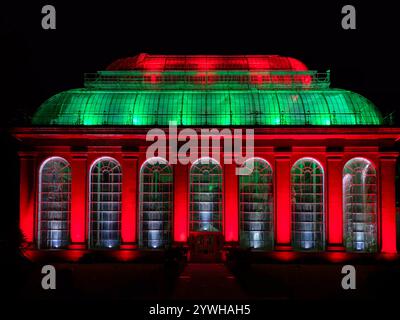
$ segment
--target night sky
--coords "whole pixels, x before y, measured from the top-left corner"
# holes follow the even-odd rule
[[[109,1],[101,4],[97,1],[31,1],[5,0],[0,3],[0,55],[2,78],[1,97],[0,138],[3,172],[0,188],[1,205],[0,239],[2,286],[13,288],[19,279],[10,276],[14,269],[13,261],[20,243],[18,228],[18,213],[19,173],[16,144],[7,129],[12,126],[29,124],[29,118],[44,100],[61,91],[83,86],[83,74],[103,69],[114,60],[143,52],[151,54],[276,54],[293,57],[302,61],[311,69],[322,71],[331,70],[332,87],[348,89],[360,93],[373,101],[385,115],[399,108],[400,68],[400,46],[399,42],[400,14],[395,5],[395,1],[375,1],[359,3],[354,1],[258,1],[222,2],[215,0],[210,3],[203,1],[163,1],[162,5],[150,0],[140,1]],[[41,7],[46,4],[53,4],[57,11],[57,30],[43,30],[41,26]],[[341,8],[347,4],[353,4],[357,11],[357,30],[343,30],[341,26]],[[5,268],[3,262],[13,262]]]
[[[160,54],[277,54],[295,57],[304,62],[311,69],[322,71],[331,70],[332,86],[356,91],[371,99],[385,115],[398,107],[397,95],[400,83],[399,49],[398,40],[400,20],[393,4],[383,2],[366,3],[327,1],[298,1],[293,3],[285,1],[244,1],[237,4],[230,3],[218,5],[201,1],[168,1],[161,5],[151,1],[135,2],[110,1],[106,4],[101,4],[97,1],[50,1],[27,4],[16,1],[1,7],[1,58],[6,89],[3,93],[9,103],[8,107],[2,106],[6,114],[0,121],[7,125],[23,122],[24,117],[31,115],[44,100],[59,91],[83,86],[83,73],[104,69],[109,63],[118,58],[135,55],[141,52]],[[345,30],[341,28],[341,6],[352,3],[357,9],[357,30]],[[41,9],[44,4],[53,4],[57,11],[57,30],[43,30],[41,26]]]

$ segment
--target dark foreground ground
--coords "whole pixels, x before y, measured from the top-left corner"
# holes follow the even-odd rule
[[[315,307],[328,305],[325,312],[339,312],[343,306],[359,306],[364,313],[370,307],[378,308],[398,305],[400,297],[400,263],[398,258],[386,260],[356,259],[350,262],[336,261],[329,262],[316,258],[307,260],[297,259],[293,261],[256,261],[239,259],[229,260],[225,263],[142,262],[138,263],[126,262],[51,263],[57,270],[57,286],[55,290],[43,290],[41,286],[43,263],[19,260],[17,264],[10,264],[3,260],[1,265],[2,286],[2,297],[0,306],[19,306],[16,310],[29,312],[55,309],[73,313],[79,306],[98,312],[117,305],[116,310],[130,310],[132,319],[153,319],[148,314],[150,307],[157,305],[187,305],[188,314],[182,319],[193,318],[203,319],[192,315],[194,304],[250,304],[253,314],[263,315],[274,307],[284,312],[291,312],[297,310],[286,306],[298,305]],[[356,290],[344,290],[340,284],[344,275],[341,272],[343,265],[351,263],[356,269]]]
[[[21,276],[25,279],[14,292],[16,300],[64,300],[122,299],[137,300],[166,300],[170,301],[191,300],[268,300],[273,301],[310,300],[385,300],[395,298],[400,298],[400,267],[380,265],[356,265],[357,275],[356,290],[344,290],[341,286],[341,281],[344,276],[341,272],[342,265],[325,265],[271,264],[252,264],[244,270],[233,272],[221,263],[202,264],[198,263],[188,263],[180,273],[175,270],[169,270],[162,264],[130,264],[107,263],[103,264],[54,264],[57,271],[57,290],[43,290],[41,286],[41,266],[34,266]]]
[[[396,257],[381,259],[359,258],[343,261],[340,257],[331,256],[328,261],[308,254],[306,260],[300,257],[286,261],[274,259],[249,259],[249,257],[236,257],[225,263],[187,263],[182,261],[116,262],[102,262],[97,261],[73,263],[57,262],[31,262],[23,258],[11,264],[3,260],[1,266],[2,288],[8,299],[23,301],[47,300],[56,301],[67,300],[71,301],[114,300],[160,300],[177,301],[186,300],[190,301],[203,300],[256,300],[260,301],[327,300],[372,300],[381,301],[400,298],[400,259]],[[46,264],[52,264],[56,269],[57,290],[43,290],[41,284],[43,276],[40,269]],[[341,285],[342,277],[342,266],[351,263],[356,269],[356,290],[344,290]]]

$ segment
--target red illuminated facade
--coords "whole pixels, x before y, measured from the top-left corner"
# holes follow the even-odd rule
[[[211,107],[218,112],[211,115],[207,110],[199,112],[184,102],[177,133],[189,126],[199,133],[201,128],[254,128],[254,157],[260,167],[255,177],[241,178],[234,173],[238,165],[214,161],[206,168],[190,164],[169,164],[161,160],[145,158],[147,149],[152,142],[146,141],[147,131],[158,126],[167,132],[169,127],[154,120],[154,124],[115,123],[118,111],[105,117],[102,110],[85,118],[89,108],[98,102],[90,96],[81,107],[77,124],[62,122],[70,104],[76,107],[77,95],[66,98],[61,106],[54,102],[45,108],[53,108],[46,124],[43,107],[34,118],[41,117],[33,126],[14,129],[14,135],[20,144],[20,228],[30,245],[28,252],[44,255],[54,252],[69,252],[69,258],[76,259],[93,249],[104,249],[121,260],[130,260],[145,251],[160,250],[171,247],[188,247],[193,257],[203,241],[212,241],[217,253],[225,248],[240,247],[266,252],[284,251],[397,253],[395,186],[397,150],[400,128],[385,127],[378,111],[367,110],[363,104],[356,113],[356,104],[363,101],[330,88],[298,60],[276,56],[153,56],[141,54],[135,57],[117,60],[107,68],[110,77],[125,77],[104,81],[102,89],[89,87],[98,96],[109,90],[126,95],[122,98],[114,96],[107,100],[110,108],[121,105],[130,98],[126,94],[134,91],[136,95],[131,119],[148,119],[152,111],[137,114],[139,94],[175,94],[202,90],[205,105],[211,103],[208,96],[225,93],[230,97],[229,123],[217,122],[220,101]],[[276,97],[253,104],[262,111],[235,114],[233,99],[255,90],[260,97]],[[127,83],[125,72],[140,72],[140,87],[134,87],[139,80],[122,88],[110,87],[110,83]],[[241,71],[233,84],[224,78],[227,87],[215,87],[221,80],[219,72]],[[165,107],[157,109],[155,119],[177,115]],[[182,73],[186,76],[199,77],[205,81],[199,84],[195,78],[177,80],[169,71]],[[262,118],[278,115],[280,123],[263,125]],[[351,121],[375,111],[365,123],[360,120]],[[195,117],[205,117],[205,123],[195,123]],[[348,113],[338,101],[351,106]],[[299,98],[304,108],[299,117]],[[254,123],[245,121],[246,117],[256,119]],[[221,160],[226,151],[221,146]],[[196,82],[196,88],[191,87],[190,82]],[[262,87],[267,80],[269,87]],[[287,106],[283,102],[290,98]]]

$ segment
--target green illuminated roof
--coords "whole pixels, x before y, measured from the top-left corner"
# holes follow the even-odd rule
[[[54,125],[85,126],[95,125],[104,126],[122,125],[127,126],[167,126],[171,120],[183,126],[249,126],[316,125],[320,126],[339,125],[383,125],[383,120],[381,114],[372,102],[360,95],[347,90],[335,89],[309,90],[260,90],[253,88],[242,90],[195,90],[185,89],[173,90],[169,89],[157,90],[149,88],[145,90],[137,89],[108,89],[85,88],[65,91],[55,95],[43,103],[35,114],[32,121],[34,125],[50,126]]]
[[[142,54],[134,57],[118,60],[109,66],[107,70],[85,75],[84,82],[85,88],[66,91],[55,95],[43,103],[35,114],[32,121],[34,125],[50,126],[57,125],[80,126],[168,126],[170,121],[176,121],[179,126],[299,126],[315,125],[320,126],[339,125],[383,125],[382,116],[373,103],[360,95],[349,91],[330,88],[330,72],[320,72],[308,70],[306,66],[296,59],[272,55],[242,56],[160,56]]]

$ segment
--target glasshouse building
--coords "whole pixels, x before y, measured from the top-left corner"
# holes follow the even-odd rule
[[[83,88],[67,90],[51,97],[38,108],[29,126],[14,128],[13,133],[19,143],[20,175],[20,229],[28,243],[29,251],[45,255],[55,251],[79,255],[95,249],[134,255],[146,251],[161,251],[176,247],[186,247],[192,255],[201,254],[214,256],[226,248],[245,248],[251,251],[268,252],[327,252],[396,253],[396,211],[395,182],[400,128],[385,125],[383,116],[373,103],[359,94],[343,89],[331,88],[330,73],[312,71],[296,59],[274,55],[238,55],[234,56],[200,55],[186,56],[140,54],[113,62],[103,71],[85,75]],[[253,156],[240,163],[224,163],[223,154],[229,152],[220,145],[221,158],[200,156],[189,163],[171,162],[170,150],[149,158],[146,153],[152,142],[145,138],[150,129],[159,128],[170,134],[172,122],[177,125],[176,135],[188,127],[196,134],[205,128],[254,130]],[[248,175],[238,175],[236,168],[249,166],[253,166]],[[186,142],[178,139],[178,148]]]

